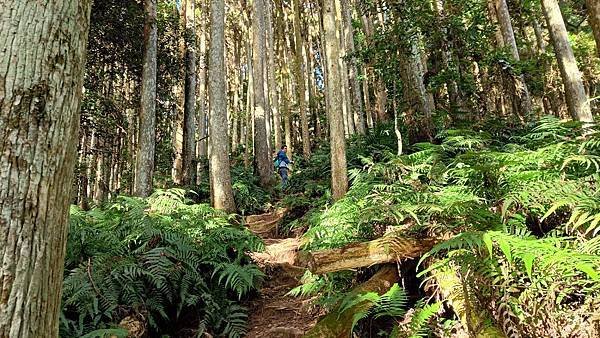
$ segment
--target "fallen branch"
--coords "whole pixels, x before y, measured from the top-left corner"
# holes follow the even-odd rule
[[[404,259],[411,259],[419,257],[431,249],[437,240],[432,238],[420,239],[405,237],[401,234],[395,233],[383,237],[369,242],[355,243],[339,249],[334,249],[311,252],[304,253],[301,265],[307,266],[310,271],[315,274],[322,274],[339,271],[371,266],[371,265],[395,262]]]
[[[365,300],[341,312],[334,310],[324,317],[303,337],[306,338],[316,338],[327,337],[334,338],[341,337],[346,338],[350,336],[353,324],[353,318],[356,313],[367,311],[373,306],[373,301]],[[396,266],[392,265],[386,265],[379,270],[376,274],[367,281],[351,291],[352,294],[358,295],[369,292],[374,292],[381,295],[388,291],[393,284],[397,282],[399,278]]]

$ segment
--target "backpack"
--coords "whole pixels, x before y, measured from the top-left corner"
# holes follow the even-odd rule
[[[274,167],[275,171],[278,171],[280,163],[280,161],[278,157],[277,156],[274,160]]]

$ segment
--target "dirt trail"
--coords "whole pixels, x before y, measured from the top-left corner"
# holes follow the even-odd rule
[[[310,300],[295,297],[291,297],[286,295],[291,289],[299,285],[299,280],[304,273],[304,269],[293,266],[301,240],[297,238],[276,238],[278,233],[278,226],[285,214],[285,210],[278,210],[272,213],[261,215],[247,216],[246,221],[248,228],[263,239],[266,247],[264,252],[251,254],[253,258],[263,270],[267,276],[263,285],[259,292],[259,296],[248,304],[250,314],[248,338],[266,337],[271,338],[284,338],[301,337],[311,328],[315,325],[319,316],[318,310],[310,306]]]

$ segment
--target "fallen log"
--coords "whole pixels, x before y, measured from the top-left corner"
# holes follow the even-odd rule
[[[379,264],[395,262],[404,259],[411,259],[419,257],[432,248],[438,240],[432,238],[418,239],[410,238],[398,233],[393,233],[372,241],[351,244],[339,249],[324,250],[313,252],[306,252],[300,257],[301,261],[295,264],[305,266],[314,274],[323,274],[331,272],[354,269]]]
[[[373,306],[373,301],[365,300],[341,312],[334,310],[324,317],[310,330],[306,334],[303,338],[318,338],[327,337],[334,338],[341,337],[346,338],[350,336],[353,324],[353,318],[356,313],[367,311]],[[396,266],[392,265],[385,265],[376,274],[367,281],[351,291],[352,294],[358,295],[370,292],[374,292],[381,295],[388,291],[393,284],[397,282],[399,278]]]

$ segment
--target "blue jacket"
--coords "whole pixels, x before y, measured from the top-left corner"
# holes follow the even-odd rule
[[[280,150],[277,155],[277,159],[279,162],[279,167],[282,168],[287,168],[290,161],[286,154],[283,150]]]

